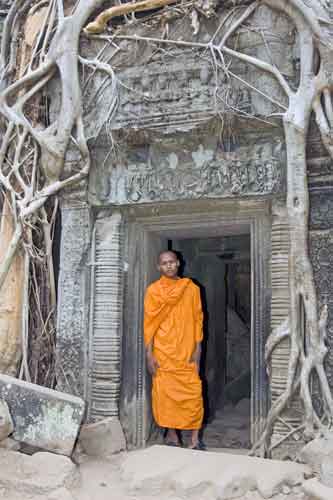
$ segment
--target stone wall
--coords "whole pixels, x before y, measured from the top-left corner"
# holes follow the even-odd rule
[[[271,78],[261,74],[253,68],[237,61],[232,62],[229,77],[222,70],[215,74],[211,57],[187,47],[166,46],[166,50],[156,50],[154,46],[144,42],[120,41],[120,46],[125,50],[118,52],[111,46],[105,50],[105,57],[112,58],[118,82],[119,102],[116,118],[109,124],[115,151],[110,151],[110,141],[103,127],[93,149],[93,159],[89,185],[90,202],[96,206],[137,204],[209,198],[237,198],[243,196],[276,196],[285,192],[285,157],[282,125],[277,119],[266,117],[278,109],[271,101],[285,102],[277,85]],[[286,19],[261,7],[253,22],[258,22],[267,33],[278,31],[279,35],[271,45],[274,61],[291,80],[296,78],[294,40],[290,35],[291,28]],[[194,37],[190,21],[186,16],[177,16],[169,24],[169,38],[201,42],[208,42],[215,32],[223,16],[229,16],[224,4],[217,17],[201,20],[200,33]],[[250,54],[267,59],[267,50],[262,38],[253,32],[249,35],[244,30],[237,40],[238,48]],[[135,32],[143,36],[161,36],[161,26],[153,21],[149,27],[137,25],[122,27],[118,33],[127,36]],[[89,136],[93,138],[100,121],[96,108],[87,104],[85,110],[85,121]],[[103,86],[97,110],[108,109],[112,101],[111,86]],[[83,46],[84,53],[91,58],[101,47],[97,41]],[[240,80],[258,85],[259,91],[269,96],[267,100]],[[98,78],[94,87],[88,90],[90,94],[102,84]]]
[[[205,199],[276,198],[283,199],[286,189],[285,173],[286,165],[283,131],[280,121],[266,118],[277,110],[272,100],[283,102],[283,98],[273,78],[234,60],[230,69],[237,77],[229,79],[220,72],[217,79],[220,100],[216,101],[216,82],[212,64],[191,49],[181,48],[154,50],[149,43],[127,41],[119,43],[125,50],[118,53],[112,47],[106,49],[106,57],[112,57],[119,82],[119,105],[116,118],[110,125],[116,154],[112,154],[108,137],[103,129],[93,148],[92,170],[89,181],[89,201],[94,207],[151,205],[153,212],[160,202],[193,201]],[[330,205],[332,198],[332,165],[321,145],[315,125],[311,128],[308,148],[309,174],[312,201],[311,218],[311,252],[321,302],[329,302],[329,335],[330,351],[327,362],[333,389],[333,307],[331,289],[333,274],[329,249],[332,244],[332,226],[330,222]],[[267,47],[260,35],[242,31],[237,41],[239,49],[266,60],[269,56],[282,70],[288,81],[297,80],[298,50],[292,27],[284,16],[276,14],[263,7],[259,9],[252,22],[260,25],[269,43],[272,34],[271,55],[267,55]],[[229,15],[224,4],[216,19],[202,20],[199,34],[194,38],[189,20],[177,17],[170,22],[168,37],[203,42],[210,39],[223,15]],[[136,32],[144,36],[160,36],[159,27],[152,22],[150,27],[127,26],[119,31],[126,36]],[[97,117],[96,108],[86,106],[86,124],[92,138],[101,119]],[[101,49],[97,42],[85,43],[82,50],[90,57]],[[113,98],[106,87],[98,109],[108,108]],[[270,100],[239,82],[245,80],[270,97]]]

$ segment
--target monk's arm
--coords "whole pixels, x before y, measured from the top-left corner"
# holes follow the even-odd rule
[[[146,349],[147,367],[150,374],[153,376],[155,375],[156,371],[159,367],[158,363],[156,359],[153,354],[153,340],[152,340],[147,344]]]

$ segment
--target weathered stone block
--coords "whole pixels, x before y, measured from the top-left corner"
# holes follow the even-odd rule
[[[70,488],[76,486],[79,480],[78,470],[68,457],[60,456],[51,453],[43,452],[36,453],[32,456],[25,455],[21,453],[4,450],[0,450],[0,488],[4,488],[9,493],[14,492],[25,499],[35,495],[44,495],[40,498],[48,498],[49,494],[63,488]]]
[[[313,500],[332,500],[333,496],[333,489],[323,485],[315,477],[303,483],[302,488],[306,495],[306,498]]]
[[[324,458],[321,464],[320,473],[320,479],[321,483],[328,487],[333,488],[333,459],[332,455]]]
[[[111,417],[95,423],[82,426],[79,438],[79,443],[86,454],[90,456],[105,458],[113,454],[126,449],[126,443],[124,434],[119,419],[115,417]]]
[[[0,374],[0,396],[8,405],[14,424],[13,438],[28,445],[65,455],[71,455],[83,416],[85,407],[84,401],[80,398],[56,391]]]
[[[314,473],[319,476],[320,472],[321,466],[325,459],[331,457],[333,453],[333,433],[327,432],[324,436],[316,438],[305,445],[300,451],[298,456],[298,460],[309,465]]]
[[[0,449],[2,448],[7,450],[14,451],[19,451],[21,448],[21,444],[13,439],[9,437],[0,442]],[[0,497],[1,499],[1,495]]]
[[[74,498],[70,492],[65,488],[60,488],[60,489],[54,492],[52,492],[49,496],[48,494],[47,500],[74,500]]]
[[[204,495],[205,490],[209,489],[209,499],[230,500],[236,498],[252,498],[251,494],[255,489],[260,493],[257,497],[254,493],[253,498],[282,498],[281,493],[286,484],[291,490],[303,484],[305,478],[310,472],[309,467],[294,463],[263,459],[226,453],[204,452],[165,446],[152,446],[152,447],[130,453],[125,457],[121,464],[122,478],[131,490],[147,490],[153,486],[168,493],[168,490],[185,497],[199,491]],[[297,500],[291,493],[290,500]]]
[[[4,440],[13,432],[14,428],[13,422],[11,417],[7,403],[4,401],[0,401],[0,441]]]

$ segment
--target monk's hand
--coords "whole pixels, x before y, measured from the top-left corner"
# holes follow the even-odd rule
[[[153,376],[155,375],[157,370],[159,367],[159,365],[156,359],[153,355],[153,354],[148,352],[147,355],[147,366],[149,373]]]
[[[190,362],[195,363],[195,366],[198,373],[200,372],[200,368],[201,350],[201,345],[202,344],[198,343],[194,352],[190,360]]]

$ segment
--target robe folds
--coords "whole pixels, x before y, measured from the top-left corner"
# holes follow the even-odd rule
[[[146,347],[153,340],[153,354],[158,363],[159,367],[153,377],[152,390],[152,407],[154,418],[157,424],[162,427],[177,429],[201,429],[203,413],[202,384],[195,364],[191,359],[198,343],[202,341],[203,335],[203,316],[199,288],[189,278],[171,279],[163,276],[147,288],[144,307],[144,338]]]

